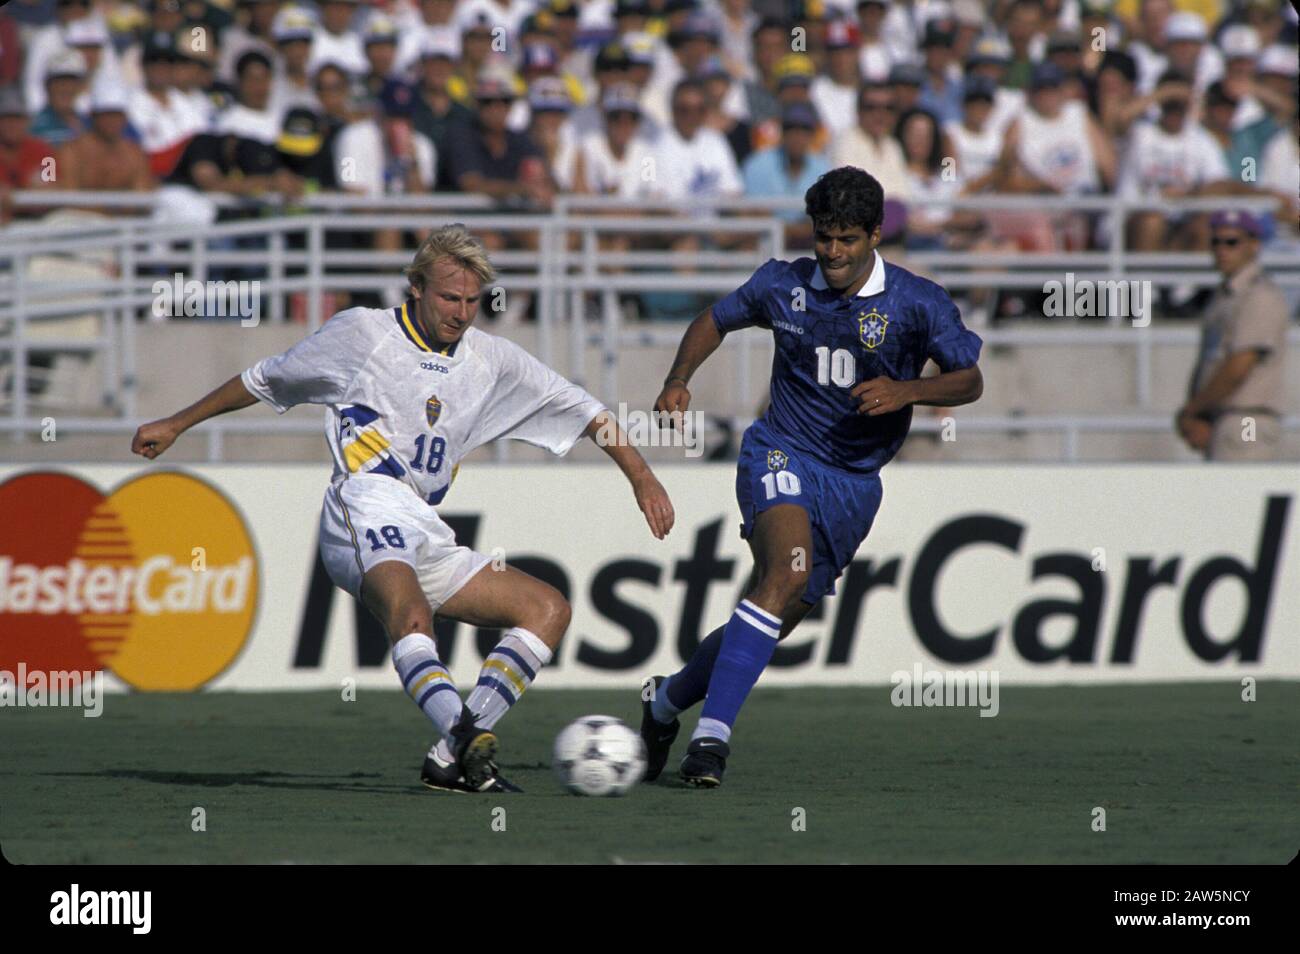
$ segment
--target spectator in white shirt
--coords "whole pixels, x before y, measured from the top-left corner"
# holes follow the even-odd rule
[[[858,90],[862,80],[859,64],[860,37],[856,27],[848,20],[834,20],[827,24],[825,45],[827,56],[827,73],[816,77],[809,92],[818,113],[832,137],[856,123],[856,106]]]
[[[354,28],[358,15],[359,0],[323,0],[320,5],[320,21],[314,33],[309,71],[313,72],[322,64],[329,62],[336,63],[354,77],[364,76],[369,71],[360,34]]]
[[[832,167],[853,166],[867,170],[880,182],[887,200],[906,201],[910,196],[910,182],[901,145],[892,135],[896,117],[895,97],[891,86],[884,82],[869,82],[862,87],[857,100],[857,123],[840,133],[833,142],[831,151]]]
[[[198,110],[195,103],[173,87],[174,64],[178,57],[171,47],[148,42],[144,45],[140,57],[144,78],[144,86],[131,91],[127,111],[128,119],[140,137],[141,145],[148,156],[152,173],[160,180],[170,174],[190,138],[206,128],[206,115]]]
[[[672,123],[657,140],[651,152],[653,164],[651,181],[643,184],[642,193],[648,198],[664,198],[676,200],[701,199],[740,195],[743,187],[733,153],[722,135],[704,125],[707,113],[705,94],[698,80],[686,79],[677,84],[672,95]]]
[[[460,44],[460,30],[455,21],[456,0],[418,0],[418,16],[400,32],[395,66],[400,71],[405,71],[415,65],[427,48],[448,49],[454,59],[459,56]]]
[[[108,39],[99,13],[93,12],[91,0],[58,0],[55,9],[56,21],[38,29],[31,36],[26,45],[23,70],[23,85],[28,110],[33,115],[46,104],[44,84],[48,62],[65,49],[74,46],[68,39],[69,29],[79,23],[103,33],[103,42]],[[116,55],[110,46],[106,58],[116,67]],[[97,59],[95,64],[87,64],[92,77],[98,64]]]
[[[859,65],[863,78],[870,81],[884,81],[896,61],[894,54],[886,43],[882,32],[888,6],[887,0],[858,0],[857,13],[861,42],[859,50]]]
[[[612,195],[628,198],[637,198],[653,166],[647,160],[652,153],[651,144],[643,132],[643,118],[636,87],[626,83],[612,86],[607,90],[600,106],[602,120],[601,127],[584,135],[580,141],[574,175],[574,191],[585,194]]]
[[[1135,128],[1117,188],[1119,194],[1128,198],[1173,199],[1216,192],[1229,184],[1230,175],[1221,147],[1205,129],[1189,120],[1193,88],[1182,75],[1171,71],[1160,78],[1155,93],[1160,112],[1156,123],[1142,122]],[[1131,213],[1128,224],[1131,249],[1153,251],[1172,248],[1183,250],[1208,248],[1208,221],[1204,213],[1172,213],[1164,208]]]
[[[276,109],[282,113],[298,106],[316,109],[318,105],[312,86],[311,75],[312,50],[316,24],[308,13],[300,7],[286,6],[278,14],[272,28],[272,36],[278,55],[278,67],[273,81],[272,100]]]

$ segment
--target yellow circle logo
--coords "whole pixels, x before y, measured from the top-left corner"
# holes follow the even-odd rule
[[[54,670],[108,669],[137,690],[184,691],[200,688],[234,662],[249,636],[258,601],[259,575],[252,539],[240,514],[226,497],[205,482],[180,473],[162,472],[131,479],[106,497],[80,479],[58,473],[28,473],[0,485],[0,502],[16,517],[0,529],[0,628],[7,634],[0,642],[0,667]]]

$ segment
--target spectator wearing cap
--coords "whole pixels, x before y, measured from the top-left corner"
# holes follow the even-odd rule
[[[1157,4],[1144,8],[1144,16],[1139,18],[1143,34],[1128,44],[1127,50],[1137,63],[1139,92],[1146,94],[1153,90],[1160,76],[1172,69],[1182,72],[1190,79],[1195,77],[1207,85],[1222,73],[1223,64],[1217,50],[1207,44],[1209,33],[1206,21],[1195,13],[1185,11],[1169,12],[1165,0],[1161,0]]]
[[[167,43],[146,42],[140,54],[141,65],[144,72],[144,86],[131,91],[127,113],[130,123],[139,135],[141,144],[149,158],[151,172],[157,178],[162,179],[171,172],[190,139],[207,126],[208,115],[197,108],[195,102],[173,87],[173,76],[177,56],[169,38]]]
[[[1266,49],[1271,46],[1278,45],[1294,51],[1296,38],[1294,20],[1288,31],[1283,15],[1283,5],[1272,0],[1245,0],[1242,15],[1245,24],[1253,28],[1259,38],[1261,48]]]
[[[71,191],[152,191],[156,185],[146,154],[138,144],[126,138],[129,91],[114,77],[101,76],[94,81],[90,95],[90,123],[87,131],[61,147],[56,155],[58,188]],[[104,214],[121,214],[109,209]]]
[[[460,52],[460,30],[455,21],[456,0],[418,0],[416,15],[403,25],[398,38],[397,69],[404,72],[419,68],[419,62],[427,50],[434,49],[447,52],[450,60],[457,60]]]
[[[649,25],[650,9],[649,0],[614,0],[613,9],[611,13],[616,41],[621,41],[629,34],[644,33]]]
[[[778,146],[753,153],[745,162],[741,170],[745,193],[748,197],[770,197],[801,198],[819,177],[831,169],[830,163],[822,153],[813,150],[812,142],[821,123],[815,109],[810,103],[795,103],[785,106],[782,114],[782,139]],[[777,211],[776,216],[785,222],[785,243],[792,248],[811,247],[812,226],[801,209]]]
[[[558,190],[562,192],[573,192],[576,144],[568,122],[574,105],[568,87],[560,77],[544,76],[534,79],[529,85],[528,94],[529,120],[527,131],[529,137],[538,148]]]
[[[756,78],[756,73],[753,64],[753,32],[760,18],[753,10],[750,0],[718,0],[717,5],[719,32],[719,54],[731,75],[742,80]]]
[[[827,73],[814,78],[810,91],[812,102],[832,138],[855,123],[857,94],[862,80],[859,64],[860,39],[856,25],[850,20],[833,20],[827,26],[825,43],[827,63]]]
[[[337,169],[333,156],[333,138],[322,116],[309,107],[297,106],[286,111],[282,128],[275,145],[282,166],[288,174],[297,177],[301,182],[301,192],[307,195],[338,188]]]
[[[139,37],[121,55],[122,78],[131,89],[145,84],[143,55],[147,47],[174,48],[177,31],[182,27],[185,21],[181,0],[146,0],[147,20],[141,25],[131,28]],[[123,31],[109,20],[113,33],[120,36]]]
[[[1289,47],[1274,45],[1263,49],[1256,62],[1254,83],[1249,87],[1262,108],[1262,119],[1271,121],[1275,130],[1287,126],[1297,113],[1297,76],[1300,71],[1297,62],[1297,50],[1294,44]],[[1233,117],[1239,128],[1247,128],[1252,124],[1238,122],[1238,117]]]
[[[1220,45],[1225,61],[1223,81],[1228,92],[1239,100],[1238,110],[1234,118],[1234,128],[1241,128],[1256,122],[1265,115],[1265,110],[1257,97],[1257,88],[1255,82],[1257,64],[1261,50],[1258,35],[1252,27],[1244,25],[1234,25],[1225,29],[1220,36]],[[1291,94],[1294,98],[1294,89]]]
[[[1213,461],[1269,461],[1277,458],[1280,447],[1280,417],[1283,412],[1288,306],[1279,288],[1265,275],[1258,260],[1262,230],[1260,222],[1248,212],[1234,211],[1215,213],[1210,222],[1213,262],[1222,279],[1203,315],[1200,353],[1191,377],[1187,400],[1176,415],[1177,432],[1190,447]]]
[[[903,62],[892,67],[887,81],[892,89],[895,100],[895,107],[899,114],[914,109],[920,108],[920,98],[925,79],[925,70],[917,64]]]
[[[55,146],[60,146],[84,132],[87,125],[76,106],[86,86],[86,64],[82,54],[73,50],[64,50],[49,61],[45,84],[46,104],[36,112],[31,123],[31,133]]]
[[[488,71],[501,72],[510,67],[504,52],[506,45],[494,36],[493,29],[504,29],[495,25],[488,15],[481,12],[473,19],[465,22],[458,16],[458,22],[462,24],[460,52],[455,75],[449,83],[449,89],[455,97],[471,108],[476,106],[473,93],[480,75]],[[507,34],[497,34],[501,38]]]
[[[720,56],[712,56],[703,62],[693,78],[699,80],[706,99],[707,109],[706,125],[724,136],[738,165],[744,161],[753,151],[753,135],[751,125],[734,114],[728,107],[735,102],[731,95],[739,83],[733,80]],[[646,134],[652,135],[657,125]]]
[[[504,203],[541,209],[549,206],[554,193],[554,185],[545,167],[543,154],[526,134],[509,130],[507,122],[511,107],[516,98],[515,86],[507,75],[486,72],[475,86],[475,98],[478,106],[476,123],[464,135],[453,138],[447,159],[449,177],[458,191],[485,194]],[[503,246],[502,237],[494,234],[492,240],[498,248]]]
[[[778,111],[793,103],[804,103],[812,105],[811,90],[816,74],[816,65],[808,54],[792,53],[783,57],[776,67],[777,101]],[[781,112],[776,115],[754,123],[752,134],[755,149],[764,149],[779,144],[781,137]],[[830,135],[824,127],[819,129],[815,137],[814,149],[818,151],[826,150]]]
[[[898,113],[893,88],[885,83],[868,81],[861,87],[857,100],[857,123],[836,136],[831,153],[832,167],[853,166],[867,170],[880,182],[887,200],[906,201],[911,195],[906,163],[900,144],[893,134]]]
[[[1123,41],[1123,30],[1119,21],[1113,14],[1114,0],[1079,0],[1079,33],[1086,41],[1083,45],[1083,71],[1086,76],[1094,77],[1099,69],[1106,52],[1119,50]]]
[[[707,126],[707,98],[698,80],[688,79],[679,82],[672,95],[672,122],[654,142],[652,149],[654,175],[644,188],[649,197],[677,200],[704,200],[741,195],[742,181],[731,149],[721,134]]]
[[[1085,78],[1083,68],[1082,42],[1077,32],[1069,30],[1056,29],[1049,34],[1046,44],[1045,60],[1058,67],[1066,75],[1067,93],[1068,98],[1086,99]]]
[[[895,56],[885,39],[883,31],[888,5],[887,0],[858,0],[856,7],[857,23],[860,35],[859,64],[861,76],[868,81],[885,81],[896,61]]]
[[[989,15],[979,0],[953,0],[951,15],[954,26],[953,59],[955,64],[963,63],[972,50],[975,44],[988,25]]]
[[[1140,122],[1135,128],[1122,166],[1116,193],[1130,200],[1176,199],[1199,195],[1221,194],[1229,185],[1230,174],[1220,146],[1200,124],[1189,120],[1193,94],[1190,82],[1181,74],[1171,71],[1160,78],[1153,97],[1160,111],[1157,122]],[[1207,222],[1204,213],[1174,213],[1162,208],[1132,212],[1127,223],[1130,248],[1140,251],[1175,250],[1204,250],[1208,243]]]
[[[359,0],[322,0],[319,4],[319,20],[313,32],[311,55],[308,68],[311,73],[323,63],[333,63],[341,67],[354,78],[364,77],[370,69],[359,28]]]
[[[998,163],[1002,152],[1004,130],[993,123],[994,102],[997,88],[988,78],[972,76],[964,83],[962,121],[946,124],[944,131],[952,147],[957,169],[964,183],[963,193],[972,194],[992,190],[998,175]]]
[[[219,33],[220,45],[217,67],[217,78],[222,82],[232,86],[235,81],[235,64],[244,53],[256,50],[273,61],[276,54],[275,44],[272,35],[273,27],[282,5],[282,0],[239,0],[239,16],[236,23]]]
[[[966,77],[988,80],[994,86],[995,92],[993,113],[990,119],[992,126],[1001,132],[1024,110],[1024,90],[1012,89],[1004,84],[1010,60],[1010,48],[1002,39],[995,36],[985,36],[976,41],[965,61]]]
[[[312,84],[312,52],[316,26],[314,19],[301,7],[291,5],[281,8],[272,27],[272,36],[278,56],[272,86],[271,98],[274,109],[279,115],[300,105],[315,110],[318,106]]]
[[[416,96],[412,117],[413,128],[432,142],[439,155],[448,156],[451,137],[467,134],[475,119],[475,112],[451,95],[449,85],[454,75],[454,57],[449,41],[432,39],[418,62]],[[435,189],[448,190],[454,188],[447,178],[447,162],[439,163]]]
[[[403,79],[397,68],[397,26],[391,18],[383,14],[371,14],[362,32],[363,47],[368,66],[366,74],[361,83],[363,88],[370,97],[377,98],[389,81]]]
[[[1041,0],[1013,0],[1008,12],[1005,27],[1006,38],[1010,48],[1010,54],[1004,85],[1014,89],[1023,89],[1028,86],[1034,63],[1040,60],[1045,44],[1044,32],[1047,27]]]
[[[108,34],[100,14],[94,11],[91,0],[57,0],[55,8],[55,21],[34,31],[25,44],[23,72],[24,95],[29,111],[34,114],[45,105],[44,83],[49,62],[66,49],[78,48],[87,59],[87,77],[94,78],[101,63],[107,68],[110,75],[118,75],[120,68],[119,56],[108,42]]]
[[[13,190],[45,188],[56,184],[50,179],[57,169],[53,163],[54,146],[30,133],[28,116],[20,87],[16,84],[0,88],[0,225],[7,224],[14,216],[11,194]]]
[[[1233,118],[1239,105],[1237,99],[1230,94],[1222,81],[1215,81],[1205,92],[1200,112],[1201,123],[1207,134],[1214,139],[1222,151],[1227,176],[1241,185],[1247,193],[1248,172],[1252,170],[1258,175],[1260,159],[1266,145],[1280,127],[1268,116],[1240,130],[1233,127]]]
[[[651,167],[647,160],[651,153],[650,142],[642,133],[643,118],[637,89],[632,83],[613,84],[606,90],[598,107],[601,113],[601,128],[582,135],[578,142],[574,173],[574,191],[584,194],[616,196],[632,199],[639,197],[647,172]]]
[[[1035,67],[1031,76],[1026,111],[1007,128],[1002,161],[1002,189],[1013,192],[1079,195],[1101,191],[1114,181],[1115,157],[1111,146],[1081,101],[1065,99],[1064,75],[1056,65],[1044,62]]]
[[[457,4],[456,19],[463,32],[471,25],[486,25],[491,36],[491,30],[500,29],[499,36],[506,48],[513,45],[523,21],[534,12],[535,8],[546,4],[539,4],[533,0],[462,0]]]
[[[672,90],[682,78],[695,76],[706,59],[718,54],[719,30],[716,22],[712,16],[701,11],[690,11],[685,16],[677,18],[666,39],[671,56],[659,64],[648,87],[643,92],[642,101],[646,112],[658,122],[666,125],[669,120]]]
[[[958,76],[954,76],[953,44],[955,35],[953,21],[942,19],[931,19],[925,26],[923,41],[923,56],[925,72],[925,81],[921,89],[919,105],[934,115],[941,124],[960,121],[962,112],[962,85]]]
[[[575,140],[580,141],[588,135],[599,133],[605,128],[605,114],[602,104],[609,91],[616,86],[622,87],[631,86],[640,104],[640,87],[631,81],[630,51],[622,41],[614,40],[601,46],[596,53],[592,67],[595,79],[595,95],[586,105],[575,109],[570,118],[569,127]],[[638,104],[640,127],[646,137],[652,137],[659,126],[642,112]]]

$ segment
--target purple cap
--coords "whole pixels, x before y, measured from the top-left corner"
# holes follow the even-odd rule
[[[1249,212],[1240,210],[1223,210],[1215,213],[1211,216],[1210,225],[1212,229],[1227,228],[1233,228],[1240,229],[1256,238],[1262,237],[1263,227],[1258,217]]]

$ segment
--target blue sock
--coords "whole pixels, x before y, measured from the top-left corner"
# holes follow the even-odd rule
[[[679,713],[705,699],[713,670],[722,642],[726,625],[718,627],[705,637],[682,669],[668,678],[663,685],[660,695],[665,697],[667,704],[662,710],[670,717],[659,721],[669,722]],[[655,718],[659,719],[660,707],[656,705]]]
[[[739,605],[726,625],[722,644],[710,678],[706,700],[701,716],[701,726],[697,728],[693,738],[708,736],[728,740],[730,731],[747,696],[773,655],[781,629],[781,620],[745,599]],[[725,737],[720,733],[725,726]]]

